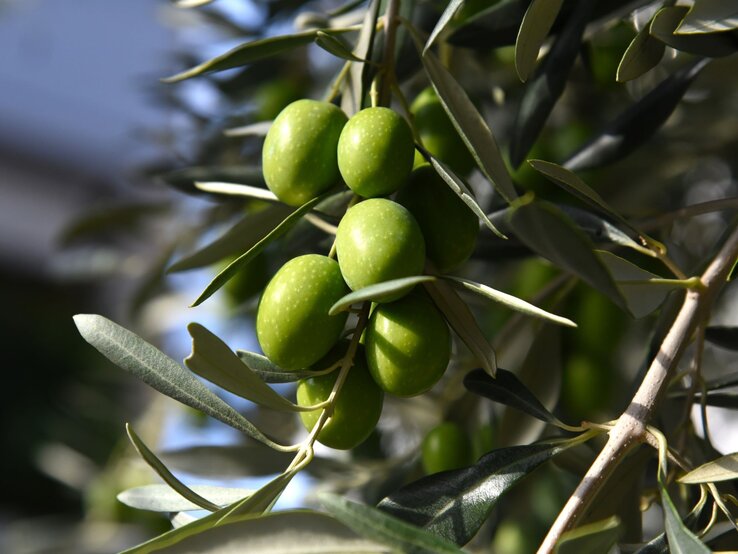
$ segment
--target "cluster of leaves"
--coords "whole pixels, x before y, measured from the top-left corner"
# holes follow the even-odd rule
[[[319,86],[350,115],[365,106],[374,79],[389,81],[397,106],[408,106],[404,96],[430,84],[477,167],[471,175],[460,174],[417,144],[436,172],[478,217],[485,232],[469,265],[460,275],[418,277],[380,284],[347,295],[332,308],[339,311],[422,282],[458,337],[453,369],[431,394],[440,408],[436,418],[456,420],[480,439],[479,460],[471,466],[418,478],[417,454],[384,447],[346,463],[314,454],[311,440],[285,446],[212,392],[198,376],[271,412],[297,413],[301,409],[269,385],[299,380],[305,372],[284,371],[256,353],[232,349],[203,326],[191,323],[192,350],[183,367],[137,335],[98,315],[80,315],[75,319],[82,336],[113,362],[161,392],[250,436],[244,445],[171,452],[158,458],[129,427],[129,437],[142,457],[168,485],[125,491],[120,500],[137,508],[173,513],[174,529],[129,551],[215,551],[225,543],[239,551],[262,552],[281,544],[300,544],[304,551],[389,551],[456,552],[463,546],[486,548],[492,535],[497,549],[525,550],[525,536],[504,547],[503,529],[528,498],[548,498],[558,507],[593,457],[589,443],[611,428],[604,421],[628,396],[609,394],[620,384],[637,385],[641,376],[617,350],[625,338],[649,350],[644,363],[654,356],[681,291],[702,285],[694,278],[715,240],[701,240],[695,252],[675,242],[672,230],[683,218],[736,209],[735,196],[685,206],[693,185],[676,185],[672,177],[708,156],[723,157],[738,138],[735,127],[721,128],[720,102],[727,102],[721,74],[704,83],[714,105],[705,110],[705,131],[680,137],[669,118],[690,116],[682,104],[694,80],[738,49],[734,2],[696,0],[691,7],[668,2],[591,2],[584,0],[505,0],[476,8],[474,1],[354,1],[328,12],[309,12],[301,1],[268,2],[268,23],[292,19],[301,30],[287,35],[259,37],[164,80],[172,83],[195,77],[208,80],[231,105],[276,83],[289,89],[284,103]],[[650,450],[639,450],[620,465],[581,526],[561,538],[559,551],[605,551],[618,542],[641,544],[641,552],[708,551],[703,541],[723,541],[724,529],[716,523],[718,507],[734,522],[724,500],[735,498],[714,484],[738,477],[735,455],[720,458],[708,439],[697,436],[688,415],[693,404],[738,408],[735,372],[709,380],[702,378],[704,342],[736,350],[736,328],[710,326],[706,317],[695,340],[694,362],[673,385],[652,431],[664,441],[656,470]],[[247,298],[256,296],[272,263],[297,252],[329,250],[336,223],[351,198],[344,192],[326,194],[296,208],[285,207],[266,189],[258,165],[258,143],[277,111],[229,114],[214,122],[190,111],[202,134],[193,165],[164,173],[164,180],[179,190],[214,200],[203,225],[190,227],[185,235],[200,237],[216,225],[241,218],[219,237],[170,263],[171,254],[188,246],[178,239],[163,253],[160,265],[173,272],[226,264],[193,303],[195,307],[248,274]],[[272,511],[273,505],[295,475],[304,469],[341,492],[351,489],[365,504],[326,494],[319,497],[323,510]],[[215,460],[259,474],[278,474],[259,490],[187,487],[172,470],[228,472]],[[659,499],[665,513],[663,533],[645,545],[640,508]],[[332,56],[333,80],[307,70],[315,45]],[[540,509],[529,522],[535,540],[556,515],[556,509]],[[228,19],[202,1],[176,2],[182,7],[201,7],[212,18]],[[669,454],[685,468],[705,464],[689,472],[664,469]],[[408,410],[423,398],[397,401],[394,410]],[[186,514],[196,508],[212,512],[197,520]],[[513,500],[502,496],[515,485],[523,492]],[[152,289],[149,281],[136,300],[139,305]],[[609,63],[614,70],[603,78],[598,72]],[[630,27],[631,16],[642,23],[637,32]],[[285,69],[276,81],[271,77],[276,66]]]

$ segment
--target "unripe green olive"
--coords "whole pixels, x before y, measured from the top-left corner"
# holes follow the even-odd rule
[[[363,350],[360,348],[357,352],[352,366],[335,402],[332,415],[317,436],[318,441],[327,446],[338,449],[351,449],[363,442],[371,434],[381,414],[384,394],[372,379],[366,367]],[[314,405],[328,399],[339,374],[339,369],[328,374],[301,380],[297,387],[297,404],[303,406]],[[300,417],[306,429],[311,430],[319,418],[321,409],[308,412],[301,412]]]
[[[298,206],[317,196],[339,181],[339,174],[337,162],[337,146],[339,137],[347,119],[346,115],[336,106],[327,102],[304,99],[289,104],[275,119],[266,136],[262,153],[262,161],[264,178],[268,187],[282,202],[294,206]]]
[[[414,154],[414,144],[411,130],[403,118],[391,109],[383,107],[373,107],[364,109],[353,116],[344,127],[338,143],[338,165],[342,176],[347,185],[357,194],[366,198],[388,195],[394,192],[402,185],[412,169]]]
[[[409,397],[420,394],[430,389],[441,377],[448,366],[451,350],[451,339],[448,327],[441,313],[423,291],[415,291],[401,299],[390,303],[377,305],[367,325],[365,340],[367,363],[373,378],[383,390],[397,396]]]
[[[426,475],[443,471],[461,468],[472,463],[472,449],[470,441],[463,429],[458,424],[448,421],[440,424],[428,432],[422,443],[422,462]]]
[[[412,103],[410,110],[414,117],[415,127],[425,148],[434,156],[447,164],[455,171],[461,174],[467,174],[474,167],[475,163],[469,151],[453,125],[435,92],[431,86],[421,92]]]
[[[423,236],[416,220],[408,210],[395,202],[385,199],[369,199],[349,208],[339,224],[336,236],[336,250],[339,264],[346,283],[354,291],[370,285],[393,279],[417,275],[422,272],[425,259],[425,246]],[[396,295],[384,301],[389,301],[400,297]]]
[[[479,229],[479,223],[477,217],[449,187],[430,165],[425,164],[417,168],[412,172],[407,184],[398,192],[397,201],[408,209],[417,220],[425,239],[426,253],[441,272],[447,272],[459,266],[469,258],[474,250]]]
[[[310,254],[291,259],[277,272],[265,289],[258,308],[256,322],[257,338],[265,355],[275,364],[285,369],[290,370],[309,367],[326,354],[337,341],[344,327],[348,315],[344,313],[329,317],[328,311],[334,303],[348,292],[336,261],[325,256]]]

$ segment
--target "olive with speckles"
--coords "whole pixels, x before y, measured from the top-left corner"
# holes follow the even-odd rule
[[[441,273],[445,273],[458,267],[470,257],[475,248],[479,227],[478,218],[450,188],[429,164],[425,164],[413,170],[407,184],[397,194],[397,202],[406,207],[417,220],[425,240],[427,255]]]
[[[389,195],[397,190],[404,182],[412,169],[414,156],[414,142],[410,128],[404,119],[391,109],[383,107],[373,107],[364,109],[353,116],[342,130],[338,144],[338,165],[342,176],[347,185],[357,194],[366,198]]]
[[[337,145],[342,130],[348,118],[341,109],[331,103],[307,99],[301,99],[290,104],[280,112],[267,133],[262,152],[262,166],[264,178],[268,188],[275,194],[280,201],[292,206],[299,206],[317,196],[339,182],[340,178],[337,161]]]
[[[345,281],[353,291],[381,282],[420,274],[423,270],[425,258],[425,246],[423,236],[416,220],[408,210],[399,204],[387,199],[368,199],[350,208],[339,223],[335,242],[338,261]],[[402,294],[391,296],[383,301],[388,302],[399,298]]]
[[[354,358],[354,364],[349,371],[347,377],[335,402],[332,415],[318,435],[317,440],[327,446],[338,449],[351,449],[363,442],[371,433],[375,427],[382,411],[384,393],[373,380],[367,369],[363,351],[360,346]],[[296,395],[298,405],[307,406],[316,404],[328,398],[339,374],[339,369],[325,375],[303,379],[298,383]],[[320,409],[308,412],[301,412],[300,417],[306,429],[311,430],[320,416]],[[341,348],[343,344],[335,348]]]
[[[292,370],[309,367],[325,355],[337,342],[346,322],[347,313],[328,316],[329,308],[349,291],[343,279],[337,262],[325,256],[311,254],[297,257],[287,262],[274,276],[265,289],[259,304],[256,321],[256,332],[259,343],[267,358],[283,369]]]
[[[451,350],[451,339],[449,330],[443,316],[429,297],[422,291],[417,290],[397,301],[386,304],[377,305],[367,325],[365,337],[366,358],[370,373],[379,386],[386,392],[403,397],[415,396],[427,391],[441,378],[449,363]]]

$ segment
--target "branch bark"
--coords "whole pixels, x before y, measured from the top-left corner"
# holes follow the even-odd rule
[[[687,292],[683,304],[642,382],[625,412],[620,416],[609,434],[609,439],[558,516],[538,550],[538,554],[554,553],[555,546],[563,533],[575,526],[619,463],[632,447],[644,441],[647,425],[669,381],[670,375],[679,360],[697,325],[723,286],[738,254],[738,227],[735,227],[715,257],[700,278],[704,288]]]

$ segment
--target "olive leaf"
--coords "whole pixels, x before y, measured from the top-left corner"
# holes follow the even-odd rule
[[[704,464],[690,471],[678,479],[679,483],[690,484],[696,484],[717,482],[736,479],[738,478],[738,453],[734,453],[725,455]]]
[[[451,0],[438,20],[434,28],[428,38],[423,49],[423,55],[432,46],[438,37],[446,28],[454,16],[464,3],[465,0]]]
[[[358,62],[367,62],[354,54],[341,39],[336,36],[330,34],[323,31],[317,31],[315,41],[317,45],[329,53],[339,58],[346,60]]]
[[[559,540],[556,546],[555,554],[578,554],[584,552],[609,552],[611,548],[615,545],[622,531],[621,523],[617,516],[613,516],[607,519],[583,525],[564,533]]]
[[[650,25],[650,33],[667,45],[678,50],[699,56],[714,57],[721,57],[731,55],[738,51],[738,46],[730,33],[688,34],[674,34],[675,29],[679,26],[689,10],[688,6],[669,6],[663,8],[656,13]]]
[[[652,36],[650,32],[651,20],[639,31],[629,44],[620,61],[616,73],[616,82],[623,82],[632,80],[644,74],[658,64],[664,55],[665,49],[665,43]]]
[[[276,195],[269,190],[262,187],[233,183],[219,182],[194,182],[195,188],[212,194],[228,196],[239,196],[272,202],[280,202]]]
[[[267,121],[260,121],[239,127],[231,128],[224,130],[224,135],[228,137],[235,137],[252,136],[265,137],[273,123],[272,119]]]
[[[176,512],[202,510],[202,506],[188,500],[167,485],[147,485],[128,489],[118,494],[117,499],[122,503],[130,507],[138,509],[159,512]],[[207,485],[193,485],[190,490],[202,497],[206,497],[215,505],[225,505],[233,503],[253,493],[253,490],[248,489],[224,487]]]
[[[194,182],[225,182],[251,185],[262,189],[266,186],[261,168],[252,166],[238,165],[230,166],[196,166],[170,171],[157,176],[169,186],[187,194],[200,195],[206,194],[217,200],[218,195],[213,195],[195,187]]]
[[[288,383],[297,381],[303,378],[311,376],[313,372],[309,370],[286,370],[273,363],[264,356],[260,354],[243,350],[236,350],[237,355],[243,363],[247,365],[250,370],[266,383]]]
[[[341,108],[349,117],[362,109],[364,100],[366,96],[368,82],[367,78],[369,65],[363,62],[352,62],[348,72],[348,77],[343,88],[341,100]],[[358,58],[368,60],[372,57],[381,0],[372,0],[366,12],[353,54]]]
[[[533,0],[527,8],[519,29],[515,45],[515,67],[521,81],[525,82],[534,70],[540,48],[552,27],[563,5],[563,0]]]
[[[352,292],[341,298],[333,304],[328,313],[331,316],[347,310],[353,305],[359,303],[367,301],[380,302],[389,297],[397,298],[398,295],[403,295],[418,284],[434,281],[436,277],[425,275],[400,278],[374,284]]]
[[[665,530],[671,552],[682,554],[710,554],[710,549],[703,543],[687,528],[672,501],[664,484],[659,480],[658,485],[664,511],[664,522]]]
[[[738,27],[738,10],[733,2],[722,0],[698,0],[692,5],[689,11],[680,24],[675,33],[679,35],[686,34],[711,33],[734,30]]]
[[[84,339],[115,364],[138,377],[153,388],[168,396],[217,419],[274,449],[283,448],[267,437],[238,412],[213,393],[199,380],[169,357],[130,331],[99,315],[79,314],[74,317],[75,324]]]

